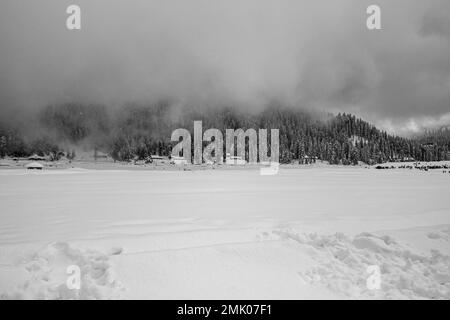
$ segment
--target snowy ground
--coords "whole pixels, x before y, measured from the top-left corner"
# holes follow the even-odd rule
[[[441,171],[385,170],[328,167],[324,168],[281,169],[277,176],[260,176],[258,170],[157,171],[93,170],[75,169],[26,172],[22,169],[0,170],[0,294],[1,298],[91,299],[125,298],[212,299],[220,298],[247,299],[283,299],[340,298],[363,299],[417,298],[450,299],[450,175]],[[66,285],[66,268],[75,264],[81,268],[81,290],[70,290]],[[369,289],[366,284],[368,277],[367,266],[379,266],[381,289]]]

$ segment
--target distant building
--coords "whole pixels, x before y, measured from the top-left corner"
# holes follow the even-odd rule
[[[410,157],[403,157],[402,162],[412,162],[416,161],[414,158]]]
[[[313,156],[303,155],[305,156],[300,157],[299,162],[299,164],[309,164],[316,163],[317,157]]]
[[[100,160],[104,160],[108,159],[109,155],[100,151],[95,150],[94,153],[94,157],[95,161]]]
[[[152,160],[163,160],[164,158],[162,156],[156,155],[152,155],[150,156]]]
[[[25,166],[27,170],[41,170],[45,167],[43,165],[37,162],[32,162],[30,163]]]
[[[150,161],[146,163],[150,163],[159,164],[164,164],[171,163],[171,161],[166,157],[161,156],[157,155],[151,155],[148,160]]]
[[[171,159],[170,163],[172,164],[179,165],[187,165],[188,163],[187,159],[186,159],[183,157],[172,156]]]
[[[225,163],[228,165],[244,165],[246,164],[246,160],[239,156],[232,156],[228,153],[227,152],[226,159]]]

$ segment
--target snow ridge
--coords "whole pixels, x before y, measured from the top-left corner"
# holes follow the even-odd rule
[[[362,233],[352,238],[340,233],[332,235],[303,234],[285,230],[275,230],[272,235],[286,241],[291,241],[304,248],[317,263],[312,268],[298,273],[306,282],[326,288],[337,294],[343,294],[344,298],[357,299],[450,299],[450,257],[441,253],[437,250],[431,250],[429,256],[413,252],[409,249],[388,236],[379,236],[369,233]],[[381,290],[371,290],[367,288],[366,281],[370,274],[366,273],[367,267],[374,265],[379,266],[381,273]],[[449,241],[449,229],[444,240]]]
[[[120,282],[116,280],[116,277],[111,267],[109,260],[109,255],[93,250],[82,250],[74,247],[64,242],[58,242],[49,244],[30,257],[24,262],[23,266],[26,271],[27,279],[13,291],[6,293],[0,295],[0,299],[81,299],[85,300],[90,299],[116,299],[121,298],[121,294],[124,289]],[[80,269],[80,289],[69,289],[66,282],[70,274],[66,273],[67,269],[71,265],[77,265]],[[111,254],[120,254],[121,250],[114,249]]]

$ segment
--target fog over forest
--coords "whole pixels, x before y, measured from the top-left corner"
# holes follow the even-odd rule
[[[143,0],[121,1],[76,1],[82,11],[82,30],[69,32],[65,27],[66,9],[73,2],[47,0],[27,2],[12,0],[5,0],[0,2],[0,111],[2,120],[35,130],[37,113],[47,106],[69,103],[100,104],[111,110],[121,110],[128,103],[152,104],[169,100],[173,110],[195,106],[201,108],[233,107],[245,112],[259,112],[274,103],[293,108],[337,113],[350,112],[392,133],[408,136],[424,129],[450,125],[450,28],[450,2],[446,0],[416,1],[376,1],[382,11],[382,30],[371,31],[366,28],[366,9],[372,0],[320,1],[285,0],[277,1],[198,0],[184,1]]]

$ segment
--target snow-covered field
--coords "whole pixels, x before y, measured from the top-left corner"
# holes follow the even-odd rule
[[[262,176],[255,170],[157,171],[94,170],[74,169],[30,172],[20,169],[0,171],[0,297],[5,298],[88,299],[92,298],[185,299],[280,299],[343,298],[362,299],[417,298],[450,299],[450,175],[441,171],[391,170],[328,167],[324,168],[280,169],[278,175]],[[79,290],[69,289],[66,284],[67,268],[75,264],[81,269],[81,286]],[[366,269],[375,266],[380,270],[380,290],[366,285],[373,275]]]

